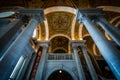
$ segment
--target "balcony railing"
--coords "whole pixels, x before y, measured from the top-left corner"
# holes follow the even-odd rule
[[[74,55],[73,54],[63,53],[48,53],[48,58],[47,56],[48,60],[73,60],[74,59]]]

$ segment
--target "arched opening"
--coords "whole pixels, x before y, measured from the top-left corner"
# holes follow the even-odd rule
[[[58,49],[53,52],[54,53],[66,53],[66,51],[62,49]]]
[[[55,71],[49,76],[47,80],[73,80],[72,76],[67,72],[63,70],[59,70]]]
[[[57,36],[55,37],[50,40],[51,44],[51,47],[50,45],[51,48],[50,47],[52,54],[53,53],[68,53],[68,51],[69,39],[63,36]]]

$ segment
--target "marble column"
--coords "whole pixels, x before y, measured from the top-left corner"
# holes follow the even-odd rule
[[[96,17],[98,18],[94,20],[94,22],[101,26],[112,38],[120,47],[120,30],[113,25],[108,22],[104,17],[100,16],[101,17]]]
[[[71,41],[72,46],[73,50],[76,63],[77,67],[78,75],[78,79],[81,80],[86,80],[84,72],[82,66],[79,55],[78,54],[78,41]]]
[[[27,67],[26,74],[25,73],[26,77],[25,75],[24,80],[29,80],[30,76],[30,75],[32,72],[34,65],[35,59],[36,61],[37,54],[38,53],[34,52],[31,57],[29,64],[29,67]]]
[[[91,60],[92,61],[97,74],[101,75],[102,77],[102,72],[99,65],[98,64],[93,53],[88,51],[91,51],[89,50],[87,51],[90,53],[88,53]]]
[[[118,80],[120,79],[120,67],[119,69],[120,65],[120,54],[119,50],[114,47],[106,38],[94,25],[91,21],[89,17],[89,14],[88,16],[86,11],[86,13],[83,13],[85,12],[79,9],[77,15],[77,20],[78,18],[79,22],[82,22],[85,26],[87,30],[91,36],[93,40],[97,46],[102,55],[109,66],[114,74]],[[96,15],[100,12],[96,12],[95,16]],[[92,14],[92,9],[91,12]],[[95,9],[94,12],[95,14]],[[92,17],[91,15],[90,17]]]
[[[81,41],[81,43],[80,47],[84,56],[88,69],[91,76],[92,80],[98,80],[98,78],[95,70],[92,63],[90,58],[87,52],[85,44],[85,41]]]
[[[0,62],[0,79],[3,80],[7,80],[9,77],[17,62],[21,55],[23,55],[22,53],[22,49],[23,51],[25,47],[29,42],[29,41],[32,36],[33,32],[36,27],[38,23],[42,22],[44,19],[44,15],[43,10],[39,9],[40,10],[36,10],[24,9],[25,10],[21,10],[20,13],[21,16],[25,16],[26,15],[30,17],[31,18],[29,22],[26,27],[21,33],[10,46],[6,51],[4,54],[4,56],[2,56],[2,58]]]
[[[12,40],[14,40],[17,35],[18,37],[18,35],[22,30],[19,28],[24,24],[21,19],[17,19],[15,20],[12,22],[11,22],[5,26],[0,28],[0,58],[9,46],[10,43],[14,41]],[[2,26],[1,23],[0,26]],[[7,40],[6,38],[7,36]]]
[[[44,77],[45,65],[47,57],[46,58],[47,54],[49,45],[49,41],[41,41],[41,43],[40,41],[38,45],[42,47],[43,49],[42,48],[42,53],[39,65],[38,66],[37,72],[35,78],[35,80],[44,80]]]

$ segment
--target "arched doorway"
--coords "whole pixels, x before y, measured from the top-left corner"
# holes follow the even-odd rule
[[[72,76],[67,72],[63,70],[59,70],[55,71],[49,76],[47,80],[73,80]]]

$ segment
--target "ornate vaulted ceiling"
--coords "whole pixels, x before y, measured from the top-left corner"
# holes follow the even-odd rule
[[[62,50],[67,53],[68,51],[69,40],[67,38],[60,36],[58,36],[54,38],[51,40],[51,50],[52,52],[56,52],[58,50]],[[64,45],[64,46],[63,47],[63,45]]]
[[[70,37],[71,36],[70,32],[71,34],[71,27],[73,19],[75,15],[72,14],[67,12],[52,12],[54,13],[47,14],[46,17],[48,21],[49,31],[49,37],[50,37],[56,34],[62,34],[66,35]]]
[[[91,38],[87,31],[84,27],[84,26],[79,24],[75,19],[75,12],[71,13],[66,11],[62,10],[58,8],[56,8],[57,10],[52,11],[52,8],[50,13],[46,13],[45,15],[46,19],[45,22],[44,22],[39,25],[38,26],[36,30],[37,34],[37,38],[40,40],[51,40],[51,42],[55,44],[54,45],[52,44],[52,50],[53,50],[57,47],[59,48],[61,46],[65,49],[68,50],[68,46],[65,45],[69,44],[66,42],[69,40],[77,40],[84,39],[88,41],[86,43],[88,48],[93,52],[96,51],[92,48],[95,47],[94,44],[94,43]],[[44,10],[49,8],[52,7],[60,7],[62,6],[67,7],[71,7],[66,9],[70,10],[68,9],[73,8],[76,10],[76,8],[87,8],[101,6],[109,5],[112,6],[120,6],[120,1],[118,0],[9,0],[11,1],[0,0],[1,4],[0,3],[0,7],[16,6],[20,6],[28,8],[43,8]],[[111,20],[117,16],[119,16],[119,13],[109,12],[104,12],[108,15],[106,17],[109,21]],[[100,30],[104,33],[103,28],[102,30],[99,26]],[[116,24],[118,23],[114,21],[114,24]],[[58,45],[59,43],[60,45]],[[112,14],[109,14],[110,13]],[[119,27],[119,24],[118,25]],[[56,36],[57,35],[59,36]]]

